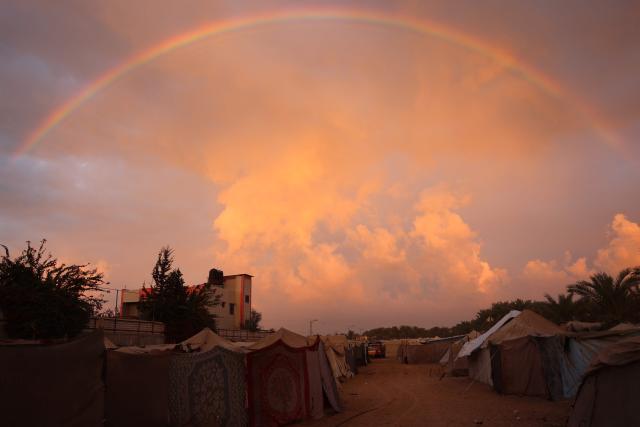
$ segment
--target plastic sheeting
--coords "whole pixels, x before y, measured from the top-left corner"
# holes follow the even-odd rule
[[[496,332],[504,325],[512,319],[520,315],[522,313],[517,310],[512,310],[495,324],[487,331],[481,335],[474,339],[466,343],[460,351],[457,357],[459,358],[466,357],[470,355],[482,346],[488,338]]]
[[[595,427],[604,426],[611,427],[636,426],[640,425],[640,412],[637,407],[638,396],[640,395],[640,382],[636,379],[640,378],[640,338],[632,337],[606,347],[598,353],[588,369],[587,374],[573,404],[568,423],[568,427]]]

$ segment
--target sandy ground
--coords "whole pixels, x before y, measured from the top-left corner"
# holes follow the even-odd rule
[[[376,360],[366,368],[361,368],[359,374],[342,385],[341,397],[344,411],[338,414],[327,415],[323,419],[301,423],[306,426],[459,426],[564,426],[569,412],[569,402],[551,402],[540,398],[498,395],[489,386],[471,381],[467,377],[457,378],[445,377],[441,379],[441,371],[439,365],[404,365],[393,359]]]

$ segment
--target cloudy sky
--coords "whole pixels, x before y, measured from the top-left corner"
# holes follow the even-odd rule
[[[264,326],[304,330],[312,318],[322,332],[407,324],[427,327],[454,324],[500,298],[540,298],[596,271],[614,272],[640,262],[640,35],[638,2],[538,1],[375,2],[111,1],[8,1],[0,6],[0,242],[17,254],[28,240],[48,239],[52,253],[67,262],[90,262],[104,271],[113,288],[135,288],[148,281],[157,251],[164,244],[175,248],[176,262],[190,284],[205,281],[209,267],[254,275],[254,306],[263,312]],[[161,50],[200,28],[210,28],[197,39]]]

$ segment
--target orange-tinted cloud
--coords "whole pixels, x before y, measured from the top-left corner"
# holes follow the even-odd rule
[[[462,46],[398,29],[361,23],[310,21],[252,28],[195,43],[138,68],[92,98],[50,134],[38,151],[11,164],[0,156],[0,195],[9,202],[0,206],[0,237],[16,244],[45,235],[55,248],[77,262],[102,259],[108,264],[112,286],[138,286],[147,279],[159,247],[170,243],[189,284],[203,281],[209,268],[254,274],[254,305],[263,312],[266,326],[288,326],[303,331],[309,318],[321,318],[320,330],[331,332],[355,323],[362,327],[408,323],[427,325],[456,323],[497,299],[521,297],[538,298],[598,269],[615,270],[637,261],[638,226],[624,215],[614,217],[607,246],[600,248],[601,226],[616,212],[637,212],[636,184],[640,176],[630,157],[610,152],[572,106],[544,92],[505,65]],[[115,1],[101,7],[76,9],[70,19],[62,6],[53,10],[16,5],[18,19],[0,31],[13,30],[16,56],[0,62],[0,72],[11,84],[0,104],[11,144],[42,116],[48,100],[63,97],[129,55],[203,22],[242,12],[237,4],[191,2],[192,7],[147,8]],[[421,3],[387,7],[418,17],[420,13],[489,41],[554,75],[561,83],[587,92],[637,78],[617,35],[621,26],[593,23],[588,12],[572,9],[570,22],[554,22],[555,8],[538,16],[519,6],[446,7]],[[610,92],[611,99],[636,99],[636,85]],[[601,61],[587,86],[576,84],[589,70],[584,61]],[[637,115],[626,100],[617,105],[628,124]],[[575,45],[584,40],[590,53],[586,59]],[[615,41],[616,58],[603,40]],[[568,249],[579,257],[557,255]],[[565,33],[569,23],[581,31]]]

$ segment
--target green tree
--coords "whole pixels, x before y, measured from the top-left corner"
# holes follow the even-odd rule
[[[3,245],[5,253],[0,261],[0,309],[5,317],[7,334],[12,338],[33,339],[51,339],[77,336],[82,331],[91,316],[99,311],[103,302],[99,294],[107,283],[103,279],[103,275],[85,265],[67,265],[59,262],[45,251],[46,240],[42,240],[40,246],[36,249],[27,241],[27,248],[17,257],[12,259],[7,247]]]
[[[252,309],[250,315],[250,319],[246,320],[245,325],[245,329],[247,329],[251,331],[258,331],[260,328],[260,323],[262,319],[262,315],[261,313],[257,311]]]
[[[567,294],[558,294],[557,299],[555,299],[549,294],[545,294],[545,317],[553,321],[558,324],[579,319],[584,317],[584,313],[585,301],[573,301],[574,293],[569,293]]]
[[[598,320],[607,323],[615,323],[638,320],[637,304],[638,298],[638,290],[640,286],[640,267],[623,269],[614,279],[610,274],[600,272],[592,275],[589,280],[583,280],[567,286],[568,293],[577,295],[592,307],[596,318],[591,320]]]
[[[139,306],[141,318],[165,323],[165,334],[168,342],[178,342],[188,338],[206,327],[215,329],[215,317],[209,312],[209,308],[218,304],[220,298],[210,284],[207,283],[188,288],[185,285],[181,270],[172,268],[174,260],[173,251],[170,247],[165,247],[160,250],[155,266],[152,271],[153,284],[148,288],[143,284],[143,293]]]

